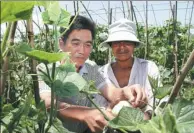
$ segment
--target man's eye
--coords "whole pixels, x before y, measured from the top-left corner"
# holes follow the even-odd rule
[[[80,44],[78,42],[74,42],[73,44],[72,42],[72,45],[77,46]]]
[[[89,43],[86,44],[87,47],[91,47],[93,45]]]

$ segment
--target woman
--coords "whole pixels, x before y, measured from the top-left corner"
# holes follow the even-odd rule
[[[107,64],[103,66],[100,70],[103,74],[105,78],[107,83],[116,87],[117,88],[122,88],[127,87],[134,84],[139,84],[143,87],[148,98],[148,103],[152,105],[152,98],[153,96],[151,87],[150,83],[148,79],[148,75],[152,77],[152,78],[156,78],[159,79],[159,72],[158,68],[154,62],[152,61],[142,59],[134,57],[134,49],[140,45],[140,42],[136,36],[136,26],[132,21],[125,19],[121,19],[110,25],[108,39],[100,45],[103,48],[111,48],[114,56],[115,57],[115,61]],[[142,110],[144,110],[145,111],[150,110],[152,109],[148,106]],[[134,104],[133,107],[137,107]],[[142,107],[139,108],[143,108],[143,105]]]

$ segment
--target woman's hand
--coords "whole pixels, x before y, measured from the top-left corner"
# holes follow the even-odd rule
[[[145,89],[143,88],[138,84],[136,84],[122,88],[123,90],[123,94],[126,99],[129,99],[127,100],[131,103],[132,107],[138,108],[142,108],[145,107],[148,101],[147,94],[146,96]]]

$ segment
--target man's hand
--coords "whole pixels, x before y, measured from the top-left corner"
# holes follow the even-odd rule
[[[138,84],[136,84],[122,88],[123,89],[124,97],[130,102],[132,106],[136,108],[139,107],[137,108],[141,108],[145,107],[146,103],[147,105],[148,100],[147,96],[145,92],[145,89],[143,88]]]
[[[101,132],[108,123],[107,121],[99,110],[95,109],[91,109],[93,110],[86,110],[83,115],[83,121],[87,124],[91,131],[95,133],[96,132]],[[114,117],[111,113],[111,112],[104,110],[103,111],[107,116],[108,118],[113,119]]]

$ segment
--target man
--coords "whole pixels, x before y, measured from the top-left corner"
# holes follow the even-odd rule
[[[122,89],[110,88],[106,83],[104,79],[98,71],[98,66],[93,62],[88,60],[89,56],[92,51],[92,43],[94,39],[95,35],[95,26],[93,22],[86,18],[78,15],[75,19],[73,23],[68,30],[59,41],[60,49],[64,52],[70,52],[70,56],[71,60],[75,63],[77,72],[87,81],[91,80],[95,81],[96,86],[102,93],[102,94],[110,103],[115,104],[120,100],[124,99],[128,99],[130,96],[130,100],[135,101],[138,107],[140,105],[140,101],[142,97],[142,92],[141,88],[133,86],[125,93]],[[88,126],[91,132],[98,132],[103,130],[104,126],[106,126],[107,122],[101,113],[96,109],[90,107],[91,103],[80,93],[79,96],[67,98],[61,100],[59,105],[60,109],[59,114],[64,120],[64,126],[69,130],[78,133],[84,133],[87,129]],[[50,90],[46,84],[40,81],[40,96],[45,102],[47,107],[51,106],[50,105],[51,97]],[[107,114],[110,118],[113,115],[108,110],[104,110],[105,114]],[[135,92],[137,95],[133,96],[131,92]],[[74,16],[70,19],[70,24],[74,17]],[[61,61],[62,64],[65,61]]]

